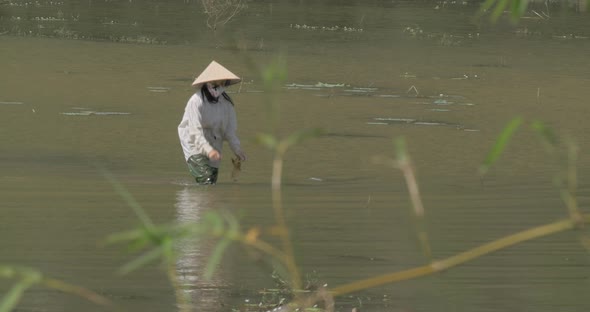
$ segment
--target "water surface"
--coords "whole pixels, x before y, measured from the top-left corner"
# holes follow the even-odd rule
[[[273,98],[280,104],[281,120],[277,135],[308,127],[322,127],[326,135],[292,148],[285,158],[284,203],[301,271],[333,286],[426,263],[417,242],[410,204],[401,172],[372,162],[374,155],[394,157],[393,138],[404,135],[417,172],[427,215],[428,229],[435,258],[442,258],[509,234],[567,216],[551,179],[559,169],[530,130],[523,128],[483,182],[476,171],[501,129],[515,116],[544,121],[579,144],[579,201],[583,209],[588,203],[588,159],[582,156],[588,145],[590,81],[586,52],[590,47],[587,15],[551,8],[549,19],[524,19],[516,26],[503,21],[495,26],[473,20],[475,5],[457,5],[367,2],[250,2],[248,9],[214,34],[205,27],[200,2],[173,3],[97,2],[65,1],[3,4],[0,37],[0,143],[1,262],[33,266],[52,276],[93,289],[130,311],[175,311],[175,296],[163,272],[155,265],[121,277],[115,271],[132,257],[119,248],[98,246],[108,234],[138,226],[138,220],[93,164],[102,163],[131,193],[157,223],[194,221],[208,211],[229,210],[241,216],[244,227],[272,225],[270,182],[272,154],[254,141],[257,133],[268,131],[268,105],[259,70],[280,54],[287,63],[288,77],[281,92]],[[562,233],[501,251],[439,275],[381,287],[337,299],[339,311],[350,311],[353,305],[367,311],[587,311],[590,306],[584,295],[589,283],[588,257],[573,233]],[[205,188],[192,186],[175,131],[191,92],[190,82],[213,58],[244,78],[244,84],[231,88],[239,119],[239,136],[249,157],[238,182],[231,182],[229,149],[225,149],[218,186]],[[197,245],[187,242],[180,247],[178,265],[185,291],[195,300],[195,311],[228,311],[246,301],[257,302],[259,289],[274,287],[269,266],[255,263],[241,248],[231,248],[213,281],[204,281],[201,274],[214,247],[211,243]],[[23,311],[103,311],[80,299],[41,288],[32,289],[19,307]]]

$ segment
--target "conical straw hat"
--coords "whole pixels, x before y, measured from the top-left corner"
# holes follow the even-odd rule
[[[200,87],[204,83],[214,81],[223,80],[227,80],[229,85],[235,84],[240,82],[241,80],[240,78],[218,63],[216,61],[212,61],[204,71],[196,78],[192,84],[192,86],[196,87]]]

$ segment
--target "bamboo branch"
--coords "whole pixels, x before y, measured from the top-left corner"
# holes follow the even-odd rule
[[[447,258],[442,260],[436,261],[428,265],[413,268],[353,282],[333,288],[331,292],[335,296],[340,296],[362,290],[386,284],[393,283],[430,275],[441,272],[467,262],[499,250],[524,242],[553,234],[567,230],[575,229],[578,223],[571,219],[564,219],[548,224],[529,229],[512,235],[507,236]],[[583,223],[590,223],[590,214],[585,214],[580,216]]]

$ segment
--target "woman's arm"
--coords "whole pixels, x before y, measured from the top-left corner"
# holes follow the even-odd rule
[[[202,116],[200,112],[199,108],[203,103],[201,98],[197,95],[191,97],[191,98],[187,104],[185,112],[188,118],[188,123],[187,127],[188,133],[188,145],[192,147],[191,155],[202,154],[208,156],[210,152],[214,150],[205,137],[202,124]]]

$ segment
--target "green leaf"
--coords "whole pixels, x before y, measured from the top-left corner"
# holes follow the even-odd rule
[[[487,0],[481,5],[480,10],[480,14],[482,14],[486,12],[488,10],[495,4],[497,0]]]
[[[227,223],[227,230],[226,237],[230,239],[238,239],[241,233],[240,230],[240,224],[236,218],[230,213],[225,214],[225,219]]]
[[[10,266],[6,266],[2,265],[1,267],[0,265],[0,277],[5,278],[13,278],[16,274],[16,269]]]
[[[225,223],[221,215],[217,212],[211,212],[204,215],[203,214],[202,221],[199,223],[207,229],[207,232],[205,233],[213,235],[218,236],[222,235],[225,231]]]
[[[394,142],[397,158],[398,163],[405,163],[407,160],[407,152],[405,140],[403,137],[399,137],[394,140]]]
[[[223,254],[232,241],[228,238],[223,238],[225,239],[220,240],[216,246],[207,264],[205,271],[204,276],[206,280],[210,280],[215,271],[216,268],[221,261]]]
[[[263,133],[261,133],[257,135],[257,142],[272,150],[273,149],[275,149],[278,143],[277,144],[277,139],[273,136],[269,134]]]
[[[16,306],[20,300],[25,291],[31,286],[31,283],[24,280],[15,284],[5,295],[0,302],[0,312],[9,312],[13,310]]]
[[[123,242],[131,241],[139,239],[143,237],[145,233],[143,229],[135,229],[133,230],[126,231],[124,232],[116,233],[108,235],[104,241],[104,244],[109,245],[115,244]]]
[[[512,119],[504,129],[497,139],[495,144],[484,162],[480,167],[480,174],[484,175],[489,169],[497,160],[502,153],[512,136],[522,123],[523,119],[519,117]]]
[[[507,6],[508,6],[508,1],[510,0],[498,0],[496,4],[496,6],[493,11],[492,14],[491,18],[493,22],[496,22],[499,17],[504,11]]]
[[[283,58],[279,56],[274,60],[263,70],[262,74],[264,83],[267,88],[273,88],[273,86],[282,85],[286,81],[287,75],[287,71],[285,62]]]
[[[164,248],[161,246],[159,246],[145,253],[141,256],[124,265],[119,271],[120,274],[127,274],[154,261],[158,259],[162,256],[164,252]]]
[[[144,236],[140,238],[132,241],[127,245],[127,251],[131,253],[139,252],[140,251],[148,247],[152,241],[149,237],[145,236]]]
[[[526,9],[528,6],[528,0],[512,0],[512,4],[511,11],[512,21],[516,21],[525,13]]]
[[[144,226],[149,229],[154,227],[153,223],[149,217],[145,212],[141,206],[136,200],[130,192],[116,179],[112,173],[105,168],[98,164],[96,166],[106,180],[111,184],[114,189],[132,209],[136,215],[140,220]]]
[[[553,129],[549,127],[541,121],[536,120],[532,122],[531,127],[540,137],[543,143],[551,150],[555,148],[559,145],[559,141]]]
[[[519,17],[522,17],[526,11],[526,10],[528,7],[529,0],[520,0],[519,3],[518,11]]]
[[[172,239],[166,239],[162,244],[163,251],[163,255],[165,259],[167,264],[171,264],[173,265],[175,264],[176,254],[174,250],[174,244]]]
[[[522,2],[525,2],[521,0],[511,0],[511,9],[510,14],[511,12],[511,17],[512,21],[517,21],[520,16],[519,11],[520,13],[520,7]]]

